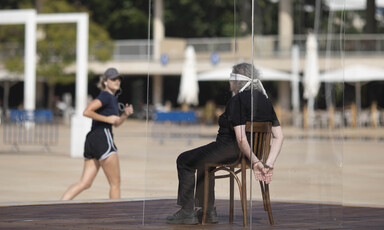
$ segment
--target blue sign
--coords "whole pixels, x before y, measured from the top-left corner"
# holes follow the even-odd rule
[[[211,54],[211,56],[210,60],[211,58],[211,63],[214,65],[218,64],[220,60],[220,57],[218,53],[214,52]]]
[[[161,60],[161,64],[164,66],[168,64],[169,60],[169,56],[166,54],[162,54],[160,60]]]

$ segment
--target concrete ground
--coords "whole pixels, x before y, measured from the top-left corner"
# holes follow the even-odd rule
[[[382,165],[384,161],[384,128],[370,128],[327,130],[306,130],[289,127],[283,127],[285,139],[281,153],[275,166],[275,174],[270,188],[272,201],[288,201],[303,202],[332,203],[356,206],[379,207],[384,207],[384,169]],[[177,176],[175,160],[181,152],[212,142],[217,131],[217,126],[200,126],[202,137],[194,140],[190,143],[186,140],[180,139],[166,139],[163,143],[158,139],[151,136],[152,122],[129,120],[120,127],[114,130],[115,142],[119,149],[119,153],[122,182],[122,199],[132,199],[175,198],[177,193]],[[19,146],[19,151],[15,151],[11,146],[0,142],[0,206],[15,204],[58,202],[64,191],[82,175],[83,159],[70,157],[70,127],[65,125],[59,125],[59,143],[51,147],[51,151],[46,151],[40,146]],[[91,188],[85,191],[75,198],[76,201],[103,200],[108,199],[108,183],[101,169]],[[216,198],[228,198],[228,180],[218,180],[216,184]],[[260,200],[259,184],[253,180],[248,182],[252,189],[252,199]],[[1,141],[4,127],[0,126]]]

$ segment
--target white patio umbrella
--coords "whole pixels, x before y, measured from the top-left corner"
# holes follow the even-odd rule
[[[299,85],[300,80],[299,75],[299,46],[297,45],[293,45],[292,48],[292,61],[291,68],[292,72],[291,83],[291,97],[292,109],[295,115],[300,113],[300,106]],[[293,118],[293,122],[295,126],[299,126],[301,121],[301,120],[300,116],[294,116]]]
[[[308,105],[307,103],[309,123],[308,121],[309,127],[313,127],[314,111],[314,100],[317,95],[319,88],[320,84],[319,77],[319,67],[318,60],[317,43],[316,36],[311,33],[307,35],[306,48],[305,66],[304,73],[304,98],[308,99]]]
[[[325,82],[345,82],[351,84],[355,86],[355,95],[357,114],[361,109],[361,87],[364,83],[372,81],[384,81],[384,69],[362,65],[354,65],[352,66],[348,66],[343,68],[332,70],[325,72],[320,75],[320,81]]]
[[[180,86],[179,88],[178,103],[182,104],[193,105],[198,105],[198,96],[199,90],[197,78],[196,62],[196,58],[195,51],[193,47],[194,46],[188,46],[186,49],[185,54],[185,58],[182,71]]]
[[[379,68],[362,65],[356,64],[358,65],[348,66],[344,68],[332,70],[320,74],[320,81],[325,82],[349,82],[347,83],[359,82],[380,81],[384,80],[384,70],[383,68]]]

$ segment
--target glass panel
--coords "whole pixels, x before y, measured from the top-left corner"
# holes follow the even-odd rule
[[[276,224],[285,225],[280,208],[308,205],[313,213],[326,212],[329,216],[333,226],[341,225],[341,205],[343,201],[343,178],[344,124],[346,114],[344,110],[344,81],[326,84],[318,79],[318,91],[313,97],[313,107],[308,107],[308,99],[303,97],[304,83],[307,35],[302,35],[298,38],[301,42],[298,59],[298,75],[299,81],[297,87],[299,98],[298,110],[294,110],[291,99],[293,84],[290,79],[291,66],[285,67],[276,63],[268,66],[275,66],[277,70],[288,73],[288,80],[274,79],[263,65],[268,65],[261,59],[255,59],[255,65],[264,75],[262,81],[276,112],[283,130],[285,140],[275,165],[273,180],[270,187],[272,206]],[[187,156],[192,157],[197,153],[194,149],[215,141],[219,127],[217,121],[219,116],[225,109],[226,104],[232,97],[228,81],[230,71],[221,77],[221,82],[211,80],[200,82],[199,106],[186,106],[176,100],[178,95],[174,94],[164,100],[169,100],[172,107],[163,106],[155,107],[155,115],[148,125],[148,134],[146,170],[146,196],[148,200],[163,198],[164,207],[156,207],[170,215],[180,209],[177,200],[178,185],[177,160],[180,155],[179,172],[185,172],[181,176],[182,180],[192,180],[191,185],[196,180],[195,169]],[[247,170],[247,199],[248,213],[252,217],[249,222],[250,226],[269,225],[268,214],[264,212],[259,184],[250,170]],[[317,52],[319,74],[342,67],[329,65],[334,60],[343,60],[343,47],[339,47],[340,41],[334,42],[335,37],[320,36],[315,38],[316,42],[322,41]],[[229,180],[215,180],[215,203],[220,221],[228,221]],[[291,47],[282,49],[274,47],[280,43],[275,42],[273,37],[258,40],[254,56],[269,57],[280,50],[283,57],[292,62]],[[212,50],[221,46],[212,44],[213,39],[208,43],[194,39],[189,41],[199,54],[216,52],[220,55],[220,50]],[[236,60],[249,60],[250,39],[246,42],[240,40],[236,45],[242,52],[237,54]],[[235,184],[235,223],[241,225],[242,221],[239,190]],[[169,95],[169,91],[180,91],[175,78],[172,85],[169,77],[163,79],[164,87],[164,95]],[[163,219],[145,216],[145,220],[150,224],[163,223]],[[307,207],[302,206],[289,222],[301,221],[300,213]],[[232,67],[233,61],[221,59],[221,63],[228,71]],[[259,47],[267,41],[272,44],[269,53]],[[322,221],[322,216],[312,215],[314,221]],[[194,113],[197,119],[194,125],[194,119],[189,116],[190,111]],[[199,208],[193,205],[193,195],[195,188],[191,187],[192,207]],[[145,212],[154,207],[148,203],[145,207]],[[198,58],[198,64],[211,61]],[[151,81],[155,82],[156,76],[151,76]],[[189,176],[185,176],[190,168]],[[180,194],[184,196],[187,190]],[[336,206],[322,206],[330,204]]]
[[[383,207],[382,182],[383,169],[381,168],[383,140],[381,127],[384,121],[382,58],[383,35],[374,33],[365,33],[361,23],[366,21],[361,9],[356,10],[350,1],[344,1],[343,7],[335,9],[330,6],[337,1],[322,1],[318,34],[312,34],[316,44],[314,55],[318,59],[306,68],[307,59],[310,55],[309,32],[315,26],[316,12],[315,2],[291,1],[294,35],[285,37],[278,35],[277,10],[287,1],[265,1],[265,5],[273,15],[263,14],[255,20],[263,20],[259,25],[270,32],[257,34],[252,41],[249,22],[238,15],[237,20],[243,20],[235,38],[215,36],[208,38],[165,38],[162,42],[142,40],[116,40],[111,63],[122,63],[119,70],[124,76],[118,102],[132,104],[136,112],[120,128],[113,128],[114,139],[119,151],[119,162],[121,174],[121,201],[140,203],[135,217],[147,225],[164,225],[167,217],[179,210],[182,204],[188,208],[201,208],[203,193],[196,193],[195,184],[202,183],[204,163],[211,159],[195,149],[201,147],[212,157],[212,146],[205,146],[215,141],[218,135],[220,115],[224,114],[228,102],[235,97],[229,86],[230,71],[235,63],[253,60],[253,65],[262,73],[260,78],[281,125],[285,139],[273,170],[273,178],[269,188],[275,225],[285,228],[305,228],[309,225],[321,228],[336,228],[344,225],[342,208],[349,206]],[[42,110],[34,111],[19,111],[23,106],[23,85],[24,25],[1,25],[0,59],[5,66],[18,69],[20,73],[0,68],[1,127],[0,164],[0,203],[21,202],[58,201],[70,184],[79,181],[84,165],[82,155],[77,158],[70,157],[71,136],[74,128],[70,126],[75,104],[75,84],[59,84],[55,87],[56,95],[61,95],[55,112]],[[246,174],[248,223],[251,228],[269,225],[268,213],[264,211],[260,185],[252,171],[248,169]],[[229,218],[229,179],[216,179],[214,189],[216,210],[219,221],[225,225]],[[90,189],[76,196],[77,201],[108,199],[110,186],[106,177],[98,173]],[[36,91],[36,106],[43,109],[48,103],[50,85],[37,76]],[[239,190],[235,181],[234,189],[235,211],[234,226],[241,226],[243,222]],[[237,144],[232,128],[243,124],[244,119],[235,124],[231,118],[223,123],[232,139],[226,139],[223,144]],[[196,83],[199,87],[197,103],[179,100],[179,94],[195,89]],[[89,81],[88,93],[93,100],[99,93],[97,77]],[[376,13],[378,32],[382,32],[382,13],[379,7]],[[232,163],[240,153],[235,149],[228,152],[220,151],[220,156],[235,153]],[[44,45],[42,27],[38,26],[39,46]],[[195,70],[200,81],[182,79],[185,75],[190,77]],[[259,114],[265,107],[249,108],[248,113]],[[178,195],[185,197],[189,191],[192,195],[183,203],[178,201]],[[307,71],[316,69],[318,76],[312,71],[312,78],[307,81]],[[248,6],[238,6],[237,13],[249,10]],[[190,182],[186,188],[179,190],[179,183]],[[70,56],[74,58],[75,46],[70,46]],[[54,62],[65,60],[57,53]],[[306,96],[308,87],[313,89],[312,96]],[[89,65],[100,76],[97,65]],[[284,20],[282,28],[289,28],[289,22]],[[196,167],[201,173],[201,178],[196,179]],[[89,49],[97,49],[104,46],[100,43]],[[254,43],[254,56],[251,58],[252,42]],[[238,108],[233,115],[244,112]],[[195,205],[195,196],[201,198]],[[219,4],[224,11],[224,1]],[[245,113],[246,119],[253,116]],[[52,55],[48,55],[48,60],[52,61]],[[184,66],[193,68],[185,71]]]

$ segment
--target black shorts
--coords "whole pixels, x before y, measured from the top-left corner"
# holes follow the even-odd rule
[[[87,134],[84,149],[84,158],[89,159],[105,160],[107,157],[114,153],[117,153],[117,149],[114,143],[113,136],[113,135],[110,129],[106,128],[97,128],[93,130],[92,130]]]

